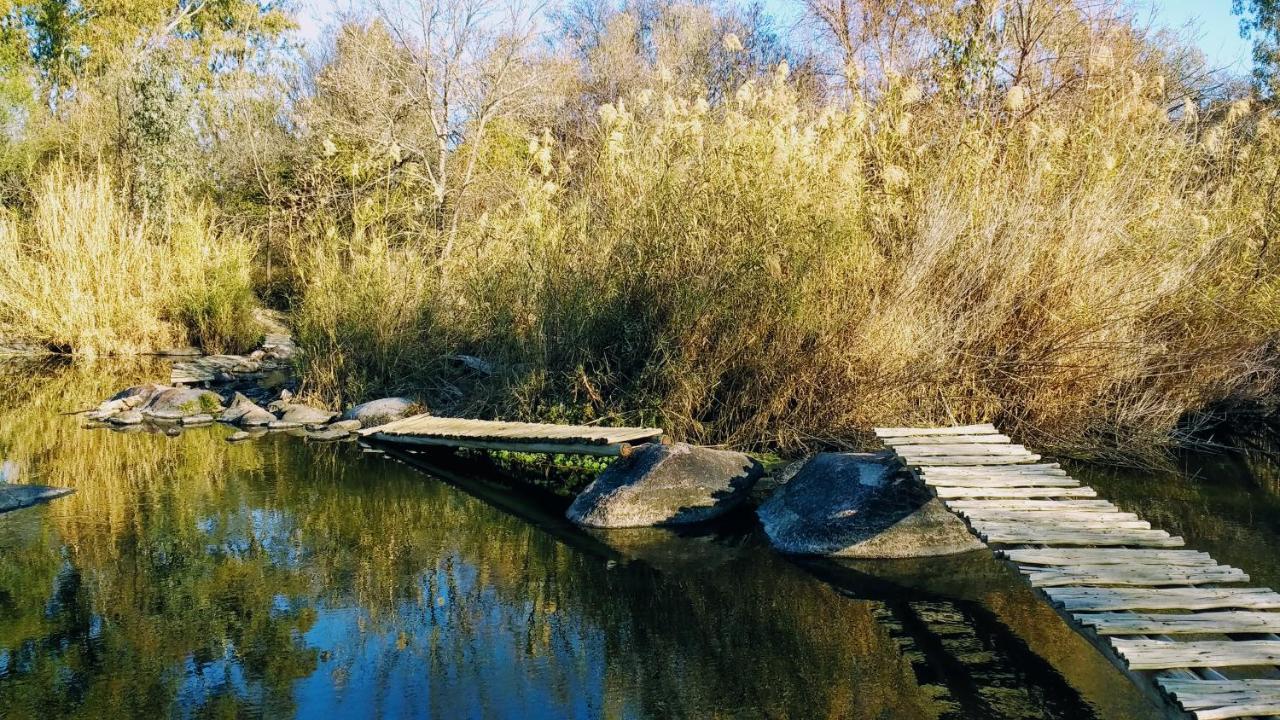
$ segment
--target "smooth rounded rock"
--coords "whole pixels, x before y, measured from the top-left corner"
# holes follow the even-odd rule
[[[341,415],[341,419],[345,421],[358,421],[362,427],[373,427],[404,418],[419,412],[421,406],[411,400],[401,397],[389,397],[370,401],[353,406]]]
[[[911,558],[959,553],[984,547],[959,518],[947,510],[921,482],[886,463],[883,457],[852,453],[821,453],[813,458],[789,481],[779,489],[756,511],[773,546],[784,553],[859,558]]]
[[[195,388],[169,388],[156,394],[142,409],[144,417],[177,420],[190,416],[220,413],[223,409],[220,396],[211,391]]]
[[[286,402],[278,403],[280,415],[280,421],[299,427],[311,424],[325,424],[329,422],[335,417],[336,413],[302,404]]]
[[[236,392],[233,396],[231,404],[221,415],[220,419],[225,422],[245,427],[263,426],[267,425],[276,419],[274,415],[255,403],[242,393]]]
[[[575,499],[566,514],[571,521],[587,527],[614,528],[688,524],[706,521],[721,515],[741,503],[752,486],[763,473],[761,464],[743,453],[695,447],[685,444],[665,445],[654,443],[643,446],[627,457],[618,459]]]

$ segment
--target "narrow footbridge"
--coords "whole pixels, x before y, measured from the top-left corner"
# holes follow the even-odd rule
[[[492,421],[439,417],[423,414],[360,431],[362,435],[375,440],[396,444],[540,453],[593,455],[598,456],[626,456],[638,445],[662,440],[663,430],[656,428],[630,427],[603,427]]]
[[[1242,570],[1219,564],[1205,553],[1181,548],[1185,542],[1120,509],[1068,475],[1058,464],[1046,461],[988,425],[937,428],[878,428],[875,434],[921,477],[940,499],[1053,603],[1060,613],[1143,688],[1199,720],[1280,715],[1280,619],[1280,595],[1268,588],[1240,587],[1250,579]]]

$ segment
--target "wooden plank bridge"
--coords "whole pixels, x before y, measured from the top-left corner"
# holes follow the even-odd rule
[[[360,431],[362,435],[385,443],[538,453],[577,454],[603,456],[626,456],[639,445],[662,440],[663,430],[656,428],[632,427],[607,427],[492,421],[439,417],[423,414]]]
[[[980,537],[1008,561],[1098,648],[1142,686],[1198,720],[1280,715],[1280,601],[1280,594],[1266,588],[1233,586],[1250,581],[1246,572],[1216,563],[1208,554],[1182,548],[1184,541],[1115,506],[1069,476],[1061,467],[1014,443],[990,424],[940,428],[878,428],[875,433]]]

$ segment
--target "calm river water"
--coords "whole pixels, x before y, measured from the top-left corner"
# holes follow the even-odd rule
[[[81,430],[78,418],[58,413],[90,406],[120,387],[165,373],[154,366],[0,365],[0,456],[14,481],[76,487],[75,495],[0,517],[0,718],[419,718],[1144,718],[1159,711],[986,552],[928,562],[844,564],[788,561],[767,549],[747,513],[710,533],[681,537],[659,530],[586,534],[558,520],[564,502],[497,490],[464,467],[446,481],[347,444],[320,445],[281,435],[239,445],[228,444],[224,427],[191,430],[180,436]],[[1268,584],[1280,586],[1280,521],[1276,474],[1221,458],[1172,476],[1088,476],[1111,496]]]

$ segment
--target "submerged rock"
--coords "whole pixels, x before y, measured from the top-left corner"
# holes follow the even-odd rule
[[[821,453],[811,460],[757,510],[771,544],[784,553],[865,558],[906,558],[953,554],[983,547],[960,519],[948,511],[918,480],[896,472],[882,457],[851,453]]]
[[[370,401],[356,405],[342,414],[342,421],[358,421],[362,427],[372,427],[384,424],[407,417],[419,411],[419,406],[411,400],[401,397],[389,397]]]
[[[326,429],[322,430],[308,431],[306,436],[308,440],[319,441],[336,441],[350,438],[351,435],[350,431],[339,429]]]
[[[628,457],[618,459],[575,499],[566,514],[571,521],[588,527],[613,528],[687,524],[705,521],[721,515],[741,502],[750,488],[763,473],[762,465],[743,453],[694,447],[686,444],[665,445],[654,443],[644,446]]]
[[[181,423],[184,425],[201,425],[212,424],[215,418],[210,414],[199,414],[186,416],[181,419]]]
[[[205,414],[212,415],[223,410],[220,396],[210,391],[194,388],[167,388],[157,394],[141,409],[146,418],[179,420],[186,417]]]
[[[361,429],[362,423],[357,420],[337,420],[326,427],[331,430],[340,430],[352,433]]]
[[[265,426],[272,422],[276,419],[274,415],[254,402],[242,393],[236,392],[233,396],[231,404],[222,414],[219,419],[225,422],[245,427]]]
[[[226,437],[227,442],[235,443],[245,441],[256,438],[262,437],[268,433],[265,429],[245,431],[238,431]]]

